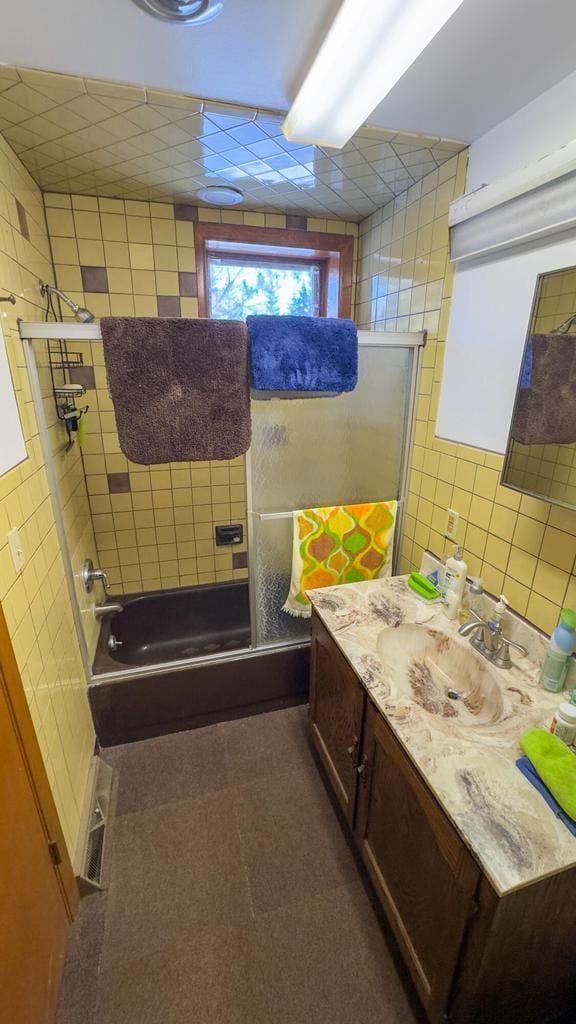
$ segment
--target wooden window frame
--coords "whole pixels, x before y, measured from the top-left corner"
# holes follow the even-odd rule
[[[259,257],[285,258],[287,265],[291,259],[321,266],[320,297],[320,314],[350,318],[352,311],[352,277],[354,240],[353,236],[284,228],[272,228],[204,222],[194,224],[199,316],[207,318],[209,314],[208,279],[208,259],[210,254],[227,255],[236,258],[247,256],[247,262]],[[334,285],[338,290],[337,309],[333,297]],[[241,247],[252,246],[251,252]]]

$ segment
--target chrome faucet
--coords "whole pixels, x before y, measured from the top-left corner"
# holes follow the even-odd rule
[[[503,636],[501,625],[497,623],[491,626],[471,609],[472,620],[461,626],[458,631],[461,636],[470,636],[470,643],[480,654],[500,668],[509,669],[513,666],[510,654],[511,647],[519,651],[522,655],[526,655],[527,651],[522,645]]]
[[[123,612],[124,610],[123,606],[119,603],[110,602],[99,605],[95,605],[93,610],[94,612],[94,617],[98,620],[109,614],[114,614]]]

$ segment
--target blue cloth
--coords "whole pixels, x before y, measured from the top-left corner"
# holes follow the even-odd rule
[[[576,836],[576,823],[563,810],[557,802],[549,790],[542,781],[528,757],[524,756],[516,760],[516,765],[522,773],[534,787],[538,790],[554,813],[558,817],[574,836]]]
[[[252,316],[247,316],[250,349],[251,383],[254,390],[281,392],[322,392],[339,393],[355,390],[358,377],[358,342],[356,325],[351,320],[319,317],[275,316]]]
[[[521,370],[519,386],[522,389],[526,389],[530,388],[532,375],[533,351],[533,346],[532,341],[530,338],[527,343],[522,365]]]

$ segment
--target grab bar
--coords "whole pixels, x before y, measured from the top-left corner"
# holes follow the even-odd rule
[[[270,520],[286,518],[293,518],[293,511],[282,512],[262,513],[251,511],[247,514],[260,520]]]
[[[256,512],[251,509],[247,514],[262,521],[289,518],[293,517],[294,513],[293,511],[289,511],[265,513]],[[396,501],[399,508],[403,503],[402,498]]]

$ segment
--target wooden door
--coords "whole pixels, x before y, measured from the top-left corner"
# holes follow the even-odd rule
[[[77,892],[41,757],[1,609],[0,611],[0,1024],[49,1024],[54,1017],[62,966],[71,918],[77,902]]]
[[[356,833],[362,855],[394,930],[431,1021],[442,1020],[467,923],[476,906],[473,898],[481,875],[477,865],[378,711],[369,703],[366,715],[363,745],[364,764],[359,791]]]
[[[360,682],[317,615],[313,614],[312,629],[310,710],[311,735],[348,822],[353,825],[356,801],[357,773],[365,700],[364,692]]]

